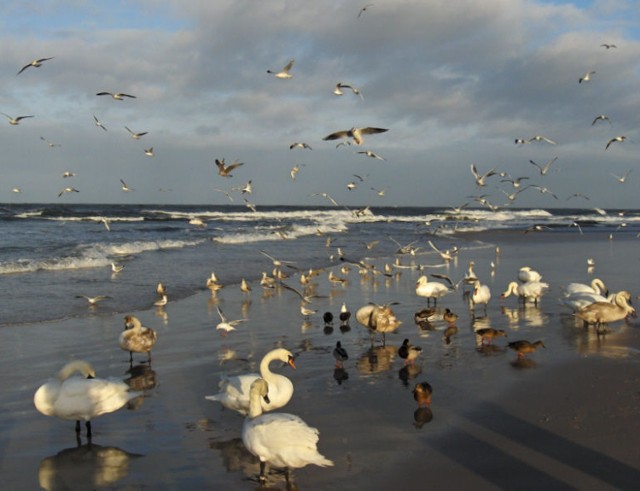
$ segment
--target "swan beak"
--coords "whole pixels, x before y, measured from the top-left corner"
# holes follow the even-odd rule
[[[637,313],[635,309],[629,314],[634,318],[637,318]]]
[[[294,369],[296,369],[295,362],[294,364],[294,359],[293,357],[289,357],[288,362],[287,362],[289,366],[290,366]]]

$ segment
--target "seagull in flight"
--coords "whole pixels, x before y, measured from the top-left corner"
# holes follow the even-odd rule
[[[605,150],[608,149],[611,144],[615,142],[623,142],[626,140],[626,136],[624,136],[620,135],[622,136],[617,136],[609,140],[605,148]]]
[[[221,321],[216,325],[216,329],[222,331],[222,336],[226,335],[230,331],[235,330],[235,326],[243,322],[245,322],[249,319],[244,318],[235,320],[228,320],[219,306],[216,306],[217,311]]]
[[[62,146],[60,144],[52,142],[41,136],[40,135],[40,139],[46,143],[47,143],[48,147],[51,148]]]
[[[64,178],[76,177],[76,173],[69,171],[65,171],[62,176]]]
[[[472,163],[470,167],[471,171],[474,176],[476,183],[477,187],[482,187],[486,186],[485,180],[489,177],[495,175],[496,173],[494,168],[481,175],[478,172],[474,163]]]
[[[340,89],[346,88],[350,89],[354,94],[359,96],[362,100],[363,98],[361,91],[357,88],[350,84],[341,82],[338,82],[335,87],[334,91],[333,92],[334,95],[340,96],[344,94],[342,90]]]
[[[215,163],[218,169],[218,174],[223,177],[233,177],[230,173],[231,171],[240,166],[244,165],[244,163],[237,161],[237,160],[230,164],[226,166],[224,158],[222,159],[215,159]]]
[[[72,187],[65,187],[58,195],[58,197],[60,197],[64,194],[66,193],[77,192],[75,193],[79,192],[78,190]]]
[[[95,121],[95,125],[100,128],[101,128],[105,131],[108,131],[106,127],[102,124],[94,114],[93,117]]]
[[[388,131],[388,129],[379,128],[373,127],[367,127],[359,128],[353,127],[348,130],[343,130],[332,133],[323,138],[324,141],[340,139],[341,138],[352,138],[354,143],[357,145],[361,145],[363,142],[363,135],[366,135],[380,133]]]
[[[320,192],[318,193],[312,193],[311,196],[321,196],[327,199],[336,206],[340,206],[328,193],[324,192]]]
[[[44,62],[53,59],[53,57],[48,57],[46,58],[42,58],[34,60],[24,66],[18,71],[16,75],[20,74],[25,70],[30,67],[41,67]]]
[[[120,181],[122,185],[121,189],[123,190],[121,191],[128,192],[133,191],[133,189],[129,187],[123,179],[120,179]]]
[[[312,150],[312,149],[307,143],[301,142],[295,142],[289,146],[290,150],[295,149],[293,148],[307,149]]]
[[[117,92],[113,93],[105,91],[101,92],[95,94],[98,96],[108,95],[110,96],[115,100],[124,100],[124,98],[136,98],[136,96]]]
[[[591,75],[595,74],[597,72],[595,71],[591,71],[586,73],[579,79],[579,83],[591,81]]]
[[[535,135],[535,136],[531,138],[527,141],[532,142],[534,141],[539,142],[543,141],[550,144],[554,144],[554,146],[557,142],[546,137],[539,135]]]
[[[125,125],[125,129],[131,134],[132,138],[138,140],[143,136],[147,134],[149,132],[134,132],[126,126]]]
[[[292,78],[290,71],[295,62],[295,59],[291,59],[288,64],[279,71],[277,72],[271,70],[267,70],[267,73],[274,75],[276,78],[283,79],[288,79]]]
[[[368,151],[362,151],[354,152],[358,154],[363,154],[367,156],[368,157],[374,158],[376,159],[385,161],[386,159],[378,155],[371,151],[367,150]]]
[[[374,5],[375,4],[367,4],[361,8],[359,12],[357,17],[360,18],[363,13],[370,7]]]
[[[529,141],[525,139],[521,138],[516,138],[515,140],[515,144],[518,145],[523,145],[529,143]]]
[[[21,120],[27,118],[32,118],[35,116],[31,115],[23,116],[19,116],[14,118],[10,116],[5,113],[0,113],[1,114],[7,117],[9,121],[9,124],[14,125],[18,125]]]
[[[538,164],[532,160],[529,160],[530,163],[538,168],[541,176],[545,176],[548,172],[550,168],[550,167],[557,159],[557,157],[554,157],[554,158],[550,160],[543,166],[542,166]]]
[[[620,183],[625,183],[627,179],[627,178],[632,171],[632,169],[629,169],[626,173],[621,176],[618,176],[612,173],[611,174],[612,176],[616,178],[616,180]]]
[[[609,122],[610,126],[612,124],[609,118],[605,115],[599,115],[595,117],[591,125],[592,126],[593,126],[597,123],[596,122],[600,120]]]
[[[608,50],[609,49],[613,48],[617,48],[618,47],[614,44],[610,44],[604,43],[599,46],[603,47]]]
[[[76,298],[83,298],[87,300],[91,307],[95,306],[101,301],[112,298],[110,296],[102,295],[98,295],[94,297],[90,297],[85,295],[76,295]]]
[[[155,155],[154,152],[153,147],[151,147],[147,149],[144,149],[144,153],[146,156],[153,157]]]

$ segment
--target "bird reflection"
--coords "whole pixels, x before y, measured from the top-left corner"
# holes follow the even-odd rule
[[[379,346],[368,349],[357,361],[356,366],[359,372],[365,374],[372,374],[390,370],[392,364],[397,352],[397,348],[390,346]]]
[[[339,368],[335,368],[333,374],[333,376],[338,385],[343,385],[341,384],[347,380],[348,380],[349,376],[348,372],[343,368],[341,367]]]
[[[409,386],[409,381],[415,378],[422,373],[422,367],[419,365],[412,364],[410,365],[405,365],[399,370],[398,375],[404,386],[407,387]]]
[[[414,412],[414,426],[419,429],[425,424],[429,423],[433,419],[433,415],[432,411],[430,407],[418,407]]]
[[[510,363],[512,367],[519,369],[528,369],[536,367],[536,363],[533,359],[524,357],[517,357],[517,358],[511,361]]]
[[[135,366],[131,366],[126,372],[130,376],[123,381],[134,391],[141,391],[150,390],[156,387],[156,372],[147,364],[140,364]],[[137,398],[142,400],[143,398]]]
[[[48,491],[59,490],[82,490],[99,488],[111,486],[127,476],[129,472],[130,461],[135,458],[142,457],[142,455],[129,453],[116,447],[105,447],[94,444],[87,444],[62,450],[55,455],[42,460],[39,467],[38,476],[40,487]]]

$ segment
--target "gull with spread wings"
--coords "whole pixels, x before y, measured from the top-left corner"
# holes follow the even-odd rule
[[[236,160],[232,163],[228,165],[225,164],[225,158],[222,159],[215,159],[215,163],[218,169],[218,174],[223,177],[231,177],[233,176],[229,173],[238,167],[245,164]]]
[[[363,135],[367,135],[380,133],[388,131],[388,129],[373,127],[367,127],[359,128],[353,127],[348,130],[343,130],[332,133],[323,138],[324,141],[341,139],[352,138],[354,143],[357,145],[361,145],[363,142]]]

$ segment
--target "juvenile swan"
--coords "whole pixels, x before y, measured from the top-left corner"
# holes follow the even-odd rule
[[[319,453],[317,449],[317,443],[319,439],[319,431],[309,426],[298,416],[286,413],[277,413],[263,414],[261,401],[266,398],[268,401],[269,385],[265,380],[259,378],[252,383],[250,389],[250,409],[242,428],[242,440],[246,448],[254,455],[260,459],[260,481],[264,483],[266,479],[264,472],[266,463],[272,466],[285,469],[287,482],[289,482],[289,468],[300,468],[310,464],[321,466],[334,466],[333,462]]]
[[[87,361],[75,360],[65,365],[58,373],[56,378],[51,380],[39,387],[34,396],[34,404],[37,410],[42,414],[68,420],[76,420],[76,434],[80,435],[80,420],[86,421],[87,438],[91,440],[91,419],[104,414],[113,412],[121,408],[129,401],[141,395],[139,392],[130,392],[128,385],[121,381],[95,378],[95,372],[93,368]],[[79,372],[82,376],[72,376],[75,372]]]
[[[269,368],[270,362],[278,360],[287,364],[295,369],[294,357],[291,352],[285,349],[279,348],[268,352],[263,358],[260,364],[260,374],[254,373],[228,377],[223,376],[219,385],[220,393],[204,397],[209,400],[218,401],[225,407],[245,415],[249,412],[250,400],[250,387],[255,380],[261,377],[269,383],[269,403],[263,400],[261,408],[265,411],[270,411],[281,407],[287,404],[291,398],[294,390],[293,384],[287,377],[272,372]]]

